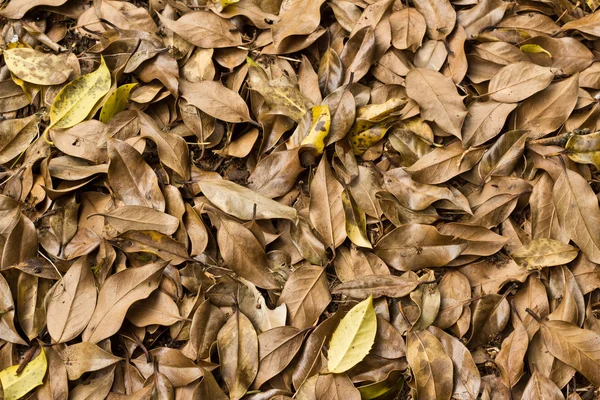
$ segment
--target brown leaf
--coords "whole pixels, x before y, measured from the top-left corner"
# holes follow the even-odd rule
[[[229,389],[229,394],[231,399],[240,399],[245,393],[254,380],[257,374],[259,365],[259,354],[258,339],[255,331],[247,317],[238,311],[236,311],[219,332],[217,342],[221,364],[221,374]]]
[[[110,276],[106,281],[99,292],[97,304],[89,323],[83,334],[84,341],[94,343],[111,336],[118,331],[130,306],[136,301],[148,297],[159,285],[166,263],[161,262],[136,268],[130,268]]]
[[[177,322],[181,319],[177,305],[171,297],[160,290],[156,290],[147,298],[133,303],[128,310],[126,316],[128,320],[136,326],[141,327],[152,325],[157,325],[170,326]]]
[[[505,11],[509,8],[509,4],[498,0],[485,0],[480,2],[473,8],[461,10],[457,14],[457,20],[459,24],[463,26],[470,39],[476,36],[488,27],[497,25],[503,18]]]
[[[258,336],[260,365],[253,387],[259,388],[267,381],[283,371],[288,365],[299,351],[304,339],[305,332],[288,326],[274,328],[262,333]]]
[[[519,318],[515,316],[513,319],[514,329],[512,333],[503,341],[501,349],[495,358],[495,362],[500,371],[503,382],[507,387],[511,388],[516,385],[524,373],[524,360],[527,350],[529,342],[528,335],[526,330]]]
[[[469,105],[463,128],[462,135],[464,146],[478,146],[483,144],[494,137],[499,134],[506,121],[508,116],[517,106],[516,104],[497,102],[493,100],[489,100],[485,102],[474,102]]]
[[[260,243],[248,228],[230,219],[222,218],[220,224],[217,234],[217,240],[221,255],[225,263],[229,267],[240,276],[263,288],[270,289],[278,288],[279,286],[276,282],[267,268],[267,260],[266,255]]]
[[[96,289],[93,274],[86,262],[86,257],[80,259],[72,265],[62,279],[57,282],[50,293],[49,301],[47,305],[47,326],[48,332],[52,338],[57,343],[68,342],[77,336],[84,330],[91,318],[92,314],[90,311],[94,309],[96,305]]]
[[[248,188],[236,184],[228,180],[218,179],[207,179],[201,181],[200,186],[204,195],[216,206],[223,211],[240,219],[245,220],[260,219],[283,218],[294,221],[297,216],[296,210],[275,201]]]
[[[216,48],[237,46],[242,44],[241,36],[238,32],[234,31],[234,25],[228,20],[220,17],[209,11],[195,11],[184,15],[176,21],[169,19],[159,13],[157,13],[162,23],[170,30],[174,32],[189,42],[201,48]]]
[[[311,195],[309,209],[309,216],[312,226],[320,235],[326,245],[333,249],[339,246],[346,238],[345,222],[344,211],[341,196],[344,189],[334,176],[327,159],[326,153],[324,153],[311,183],[310,188]]]
[[[456,13],[451,4],[445,0],[439,2],[430,0],[418,0],[414,2],[417,11],[424,17],[427,22],[427,33],[430,38],[434,40],[443,40],[446,36],[450,34],[453,29],[456,22]]]
[[[467,111],[462,101],[461,96],[457,93],[456,88],[452,79],[448,78],[437,72],[422,68],[418,68],[411,70],[406,77],[406,81],[407,95],[418,103],[421,109],[421,114],[423,119],[436,122],[437,125],[445,131],[461,139],[461,130]]]
[[[137,150],[125,142],[114,139],[108,139],[107,144],[109,161],[108,176],[108,180],[117,198],[127,205],[138,205],[153,208],[159,211],[164,211],[165,207],[165,201],[158,185],[157,177]]]
[[[593,385],[598,385],[600,381],[600,355],[598,351],[598,344],[600,341],[600,335],[595,332],[579,328],[575,325],[571,323],[562,321],[544,321],[540,323],[540,329],[544,343],[551,354],[563,362],[571,366],[587,378]]]
[[[389,20],[392,31],[392,45],[399,50],[409,49],[414,52],[421,44],[427,28],[426,22],[422,15],[414,8],[407,7],[407,8],[393,12]]]
[[[559,82],[553,83],[543,90],[537,93],[519,105],[516,111],[516,117],[514,126],[519,129],[526,129],[531,131],[532,138],[538,138],[548,134],[558,129],[567,119],[572,112],[577,101],[578,86],[577,81],[580,75],[576,74],[568,78]]]
[[[291,325],[296,328],[303,329],[313,324],[317,319],[323,310],[328,306],[331,301],[324,268],[317,266],[305,266],[298,269],[291,274],[287,281],[277,304],[286,304]]]
[[[472,323],[472,332],[468,343],[470,347],[475,347],[482,344],[489,343],[490,339],[504,330],[510,316],[510,306],[507,300],[502,296],[498,294],[490,294],[482,297],[481,299],[474,303]]]
[[[91,342],[85,341],[84,342],[72,345],[67,347],[62,351],[61,356],[66,366],[69,380],[77,380],[83,374],[92,371],[96,371],[114,364],[122,359],[107,352]]]
[[[600,209],[596,198],[592,190],[585,179],[577,173],[565,168],[554,185],[553,192],[553,198],[560,227],[567,236],[580,247],[582,251],[591,261],[596,262],[600,261]]]
[[[29,117],[20,119],[10,119],[0,122],[0,164],[5,163],[16,157],[21,153],[25,151],[38,132],[39,119],[34,115]]]
[[[470,149],[465,151],[460,141],[456,140],[443,147],[437,148],[427,154],[405,170],[410,173],[413,179],[420,183],[437,184],[445,182],[458,175],[471,169],[481,158],[486,151],[483,149]]]
[[[299,148],[273,152],[259,161],[249,178],[250,183],[248,187],[264,196],[271,198],[279,197],[288,193],[296,183],[297,177],[304,169],[301,165],[298,155]]]
[[[571,75],[577,72],[581,72],[593,62],[593,55],[589,49],[580,41],[570,37],[559,38],[555,38],[544,36],[537,36],[520,43],[520,45],[538,45],[550,53],[553,57],[549,57],[544,53],[531,53],[527,54],[531,61],[539,65],[549,67],[556,68],[560,74]]]
[[[550,83],[554,77],[554,73],[548,68],[539,66],[529,62],[524,61],[507,65],[496,73],[490,81],[488,94],[494,100],[500,102],[512,103],[519,102],[546,88]]]
[[[353,298],[364,299],[370,296],[377,298],[384,296],[394,298],[398,298],[406,296],[412,292],[420,283],[412,274],[405,274],[401,276],[391,275],[375,275],[363,276],[351,281],[345,282],[335,287],[332,291],[333,294],[342,294]]]
[[[415,379],[415,384],[418,398],[451,399],[453,392],[453,364],[439,340],[429,331],[420,331],[418,332],[410,332],[407,336],[407,344],[406,357]]]
[[[454,387],[452,397],[456,399],[476,399],[478,395],[481,383],[480,375],[471,354],[463,344],[457,339],[446,333],[441,329],[431,326],[427,330],[437,338],[452,361],[454,374]]]
[[[375,253],[389,265],[396,269],[404,271],[416,270],[425,267],[439,267],[444,266],[460,255],[467,246],[465,241],[441,234],[432,226],[416,224],[409,224],[398,227],[383,237],[375,246]]]
[[[239,94],[225,87],[220,82],[210,81],[207,80],[193,83],[183,80],[179,80],[179,87],[181,94],[188,102],[201,110],[211,116],[221,120],[234,123],[247,122],[252,121],[246,104]]]
[[[532,375],[524,389],[522,399],[525,400],[539,400],[543,399],[556,400],[565,399],[559,387],[556,384],[546,377],[542,375],[536,370]]]
[[[316,380],[315,393],[316,398],[326,400],[357,400],[361,399],[360,392],[354,386],[352,382],[345,373],[341,374],[319,374]]]
[[[123,232],[131,230],[154,230],[167,235],[173,234],[179,226],[179,220],[171,215],[144,206],[132,205],[121,206],[106,213],[102,213],[90,214],[90,216],[100,215],[104,217],[107,224],[119,232]]]

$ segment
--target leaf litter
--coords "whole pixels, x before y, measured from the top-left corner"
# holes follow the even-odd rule
[[[0,380],[4,399],[316,399],[594,399],[600,397],[600,67],[600,10],[594,1],[307,0],[121,1],[7,0],[0,12]]]

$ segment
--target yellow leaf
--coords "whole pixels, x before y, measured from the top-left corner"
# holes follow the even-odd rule
[[[98,101],[107,93],[111,86],[111,77],[110,72],[103,58],[101,56],[101,64],[98,69],[88,74],[79,77],[63,87],[56,97],[50,109],[50,127],[59,128],[69,128],[85,120]]]
[[[213,0],[214,4],[215,3],[217,11],[220,12],[224,10],[228,5],[237,3],[240,1],[238,0]]]
[[[390,128],[390,124],[385,122],[374,126],[369,127],[361,131],[364,125],[357,122],[350,132],[349,137],[353,150],[355,155],[362,155],[369,148],[381,140]]]
[[[539,53],[543,53],[547,54],[550,58],[552,58],[552,54],[541,46],[536,44],[527,44],[520,46],[520,50],[526,53],[533,53],[531,54]]]
[[[573,161],[578,163],[595,165],[597,169],[600,168],[600,131],[585,135],[575,135],[569,138],[565,146],[567,156]]]
[[[36,387],[43,384],[43,380],[47,369],[47,360],[43,348],[40,348],[40,354],[27,364],[27,365],[19,375],[15,374],[20,365],[15,365],[5,369],[0,372],[0,379],[4,392],[4,400],[16,400],[21,398]]]
[[[341,197],[345,215],[345,225],[348,238],[356,245],[361,247],[372,248],[372,246],[366,235],[366,217],[365,213],[351,197],[346,189],[342,193]]]
[[[373,306],[372,295],[368,298],[354,306],[340,322],[333,334],[329,348],[328,371],[334,373],[341,373],[348,370],[363,360],[365,356],[369,353],[374,342],[377,329],[377,321],[375,312]]]
[[[131,90],[138,84],[136,83],[132,83],[130,84],[126,84],[119,87],[109,96],[102,108],[100,114],[99,118],[101,122],[107,123],[111,120],[113,116],[122,111],[126,109],[127,104]]]
[[[307,135],[303,140],[301,145],[313,145],[318,154],[322,154],[325,146],[324,140],[329,132],[331,124],[331,118],[328,104],[312,107],[312,125]]]

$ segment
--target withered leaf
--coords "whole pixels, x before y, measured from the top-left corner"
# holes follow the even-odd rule
[[[407,348],[406,352],[407,360],[414,375],[416,388],[419,398],[451,399],[453,392],[453,364],[439,340],[429,331],[420,331],[418,332],[410,332],[407,336]]]
[[[109,161],[108,175],[108,179],[118,199],[127,205],[136,205],[154,208],[159,211],[164,211],[165,207],[165,202],[164,197],[158,185],[158,180],[152,169],[144,160],[140,153],[134,148],[125,142],[115,139],[108,139],[107,144]]]
[[[86,262],[86,258],[81,258],[73,265],[69,269],[62,279],[57,282],[50,293],[50,297],[47,306],[47,328],[50,335],[56,343],[60,343],[69,341],[80,334],[85,328],[90,320],[92,315],[91,311],[95,308],[97,294],[93,274]]]
[[[593,385],[598,385],[600,378],[600,361],[597,344],[600,339],[600,334],[589,330],[582,329],[571,323],[562,321],[544,321],[540,323],[540,329],[544,343],[551,354],[566,364],[571,366],[587,378]]]
[[[539,267],[543,267],[566,264],[575,259],[579,251],[575,248],[567,244],[551,239],[542,238],[533,240],[525,246],[511,253],[511,257],[522,265],[531,269]]]
[[[522,399],[525,400],[558,399],[564,399],[564,397],[558,386],[553,381],[541,374],[536,370],[535,370],[529,380],[524,390]],[[568,399],[572,399],[570,395]]]
[[[116,208],[106,213],[90,214],[90,216],[100,215],[104,217],[107,224],[108,224],[119,232],[124,232],[130,230],[154,230],[162,233],[168,235],[174,234],[179,225],[179,220],[170,215],[148,207],[133,205],[128,205]]]
[[[243,220],[261,219],[282,218],[294,221],[297,216],[296,210],[275,201],[248,188],[236,184],[228,180],[218,179],[205,179],[200,184],[203,194],[216,206],[223,211],[227,213]]]
[[[267,266],[268,264],[266,255],[260,243],[248,228],[232,220],[224,218],[220,220],[220,226],[217,233],[217,241],[219,245],[221,254],[226,265],[228,266],[240,276],[250,281],[260,287],[268,289],[278,288],[279,286],[274,279],[268,270]]]
[[[234,123],[247,122],[252,120],[249,114],[248,107],[239,94],[229,89],[219,82],[206,80],[194,83],[180,80],[179,85],[181,96],[193,105],[209,115],[221,120]]]
[[[508,116],[517,106],[517,104],[498,102],[491,100],[484,102],[474,102],[468,106],[468,113],[465,119],[462,134],[463,142],[465,146],[478,146],[495,137],[500,132],[506,121]]]
[[[411,49],[409,50],[414,51],[420,46],[426,31],[427,25],[424,17],[415,8],[408,7],[401,10],[393,12],[389,20],[392,31],[392,45],[399,50]]]
[[[503,383],[509,388],[511,388],[518,383],[519,379],[524,375],[524,365],[523,361],[525,357],[529,342],[527,331],[517,316],[514,320],[514,331],[503,341],[502,348],[494,360],[500,371]]]
[[[542,67],[529,62],[524,61],[508,65],[499,70],[490,81],[488,94],[494,100],[499,102],[512,103],[521,101],[546,88],[554,78],[554,74],[550,68]]]
[[[354,298],[362,299],[371,296],[378,298],[384,296],[394,298],[398,298],[406,296],[412,292],[421,283],[413,275],[405,274],[403,276],[389,275],[372,275],[360,277],[354,280],[342,283],[334,288],[332,294],[342,294]]]
[[[434,121],[441,128],[447,132],[461,139],[461,130],[467,111],[462,101],[461,97],[457,92],[453,81],[437,72],[422,68],[417,68],[410,71],[406,77],[406,86],[408,96],[416,101],[419,105],[421,109],[421,115],[425,120]]]
[[[0,163],[5,163],[16,157],[21,153],[25,151],[38,132],[39,119],[34,115],[21,119],[10,119],[0,122]]]
[[[324,153],[311,183],[311,194],[309,208],[309,216],[312,226],[320,235],[326,245],[333,249],[339,246],[346,238],[345,220],[344,209],[342,199],[343,187],[336,179]]]
[[[454,374],[454,387],[452,395],[453,398],[466,400],[471,399],[476,399],[478,395],[481,383],[480,375],[471,355],[466,347],[456,338],[446,333],[441,329],[431,326],[427,330],[437,338],[452,361]]]
[[[259,359],[259,348],[257,335],[251,323],[246,316],[238,311],[236,311],[219,332],[217,340],[219,355],[222,360],[221,372],[229,390],[230,399],[240,399],[255,379],[258,371]]]
[[[321,313],[329,304],[331,300],[324,268],[317,266],[304,266],[293,272],[288,279],[279,298],[278,305],[286,304],[291,325],[299,329],[303,329],[313,324]]]
[[[122,359],[117,357],[101,348],[95,344],[87,341],[80,343],[71,345],[65,348],[61,355],[66,367],[69,380],[76,380],[84,373],[92,371],[96,371],[114,364]]]
[[[565,168],[554,185],[553,192],[553,199],[559,224],[563,231],[571,240],[577,244],[588,259],[595,262],[600,260],[600,238],[598,230],[600,229],[600,209],[596,198],[592,190],[585,179],[577,173]]]
[[[130,306],[135,302],[149,296],[159,285],[163,271],[168,263],[160,262],[136,268],[130,268],[110,276],[103,285],[98,295],[97,305],[83,334],[84,341],[95,343],[110,336],[118,331]]]
[[[234,25],[228,20],[220,17],[209,11],[195,11],[184,15],[176,21],[169,19],[163,15],[157,13],[162,23],[170,30],[174,32],[189,42],[201,48],[216,48],[237,46],[242,44],[241,36],[238,32],[234,31]]]
[[[292,360],[300,349],[304,339],[305,332],[293,327],[285,326],[274,328],[262,333],[258,336],[260,365],[254,384],[255,387],[260,387],[265,382],[280,373]]]
[[[467,243],[463,240],[441,234],[433,226],[417,224],[406,224],[395,229],[383,237],[375,246],[375,253],[389,265],[396,269],[404,271],[416,270],[425,267],[442,267],[460,255],[463,250],[467,247]]]
[[[456,13],[449,1],[444,0],[439,2],[431,0],[418,0],[414,2],[416,10],[424,17],[427,22],[427,33],[430,38],[434,40],[443,40],[446,36],[450,34],[453,29],[456,22]]]

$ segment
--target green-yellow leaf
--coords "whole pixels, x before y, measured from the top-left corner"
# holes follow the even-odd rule
[[[571,160],[578,163],[595,165],[597,169],[600,168],[600,131],[585,135],[575,135],[570,138],[569,139],[565,147],[566,153]]]
[[[322,154],[325,146],[324,140],[327,136],[329,132],[331,124],[331,117],[328,105],[321,105],[312,107],[312,125],[307,135],[303,140],[301,144],[304,145],[313,145],[318,154]]]
[[[79,77],[63,87],[56,97],[50,109],[50,127],[59,128],[69,128],[85,120],[98,101],[107,93],[111,86],[111,74],[103,58],[101,56],[101,64],[98,69],[88,74]]]
[[[367,127],[371,123],[363,121],[361,123],[357,121],[349,134],[349,138],[355,155],[361,155],[372,146],[380,141],[385,136],[391,125],[385,122],[373,126]]]
[[[353,150],[356,155],[361,155],[370,147],[380,141],[384,137],[388,130],[396,121],[395,115],[406,105],[406,100],[401,98],[393,98],[381,104],[371,104],[360,107],[356,113],[356,120],[349,133],[349,137]]]
[[[347,190],[343,190],[341,197],[345,215],[345,225],[348,238],[356,245],[361,247],[372,248],[372,246],[366,234],[366,216],[364,212],[349,194]]]
[[[43,380],[47,369],[47,360],[43,348],[40,348],[40,354],[27,364],[27,365],[19,375],[15,374],[20,365],[15,365],[5,369],[0,372],[0,379],[4,392],[4,400],[16,400],[21,398],[36,387],[43,384]]]
[[[292,84],[287,78],[283,77],[276,79],[270,79],[261,66],[247,56],[246,60],[249,67],[248,74],[248,81],[251,89],[258,92],[264,99],[272,114],[279,114],[287,116],[298,123],[306,113],[312,106],[311,102],[305,97],[301,93],[297,86]]]
[[[4,59],[8,69],[15,76],[20,79],[27,82],[39,85],[57,85],[65,82],[68,78],[72,70],[67,64],[64,57],[57,56],[50,53],[45,53],[30,48],[22,47],[17,47],[3,51]]]
[[[543,53],[547,54],[550,58],[552,58],[552,54],[541,46],[536,44],[526,44],[521,46],[520,45],[520,50],[526,53],[534,54],[539,53]]]
[[[329,350],[328,371],[334,373],[341,373],[348,370],[363,360],[365,356],[369,353],[374,342],[377,329],[377,320],[373,305],[372,295],[368,298],[354,306],[342,320],[334,332],[330,343]]]
[[[228,6],[239,2],[239,0],[213,0],[213,1],[215,4],[217,11],[220,12]]]
[[[102,123],[107,123],[111,120],[113,116],[122,111],[126,109],[129,96],[131,91],[138,83],[132,83],[130,84],[126,84],[119,87],[110,95],[101,109],[99,118]]]

